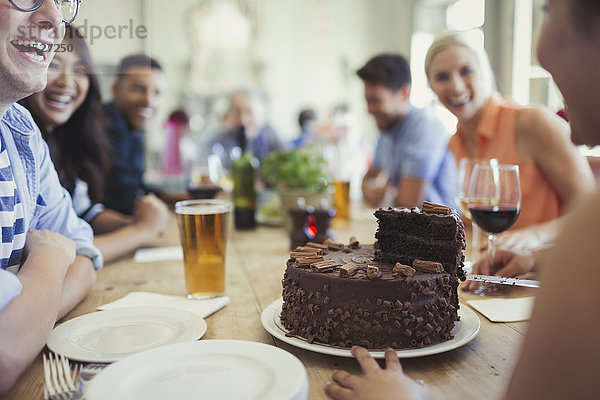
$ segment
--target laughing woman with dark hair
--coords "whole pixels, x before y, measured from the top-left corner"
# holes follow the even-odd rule
[[[70,192],[76,213],[92,225],[95,235],[94,242],[108,262],[127,254],[158,236],[165,228],[169,212],[161,201],[152,195],[145,196],[138,201],[135,214],[131,217],[106,208],[102,205],[105,174],[108,170],[109,148],[103,125],[99,86],[88,49],[83,38],[75,28],[67,24],[64,42],[67,51],[57,52],[48,69],[48,83],[44,90],[30,96],[22,101],[32,114],[50,148],[51,156],[59,174],[62,185]]]

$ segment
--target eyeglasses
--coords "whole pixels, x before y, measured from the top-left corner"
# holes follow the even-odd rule
[[[54,0],[55,5],[61,16],[63,22],[70,25],[75,19],[79,10],[80,4],[82,0]],[[40,8],[44,0],[8,0],[12,5],[19,10],[25,12],[32,12]]]

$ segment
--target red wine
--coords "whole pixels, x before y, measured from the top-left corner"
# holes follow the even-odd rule
[[[220,186],[209,184],[205,184],[207,185],[189,186],[187,187],[187,191],[193,199],[213,199],[218,192],[222,190]]]
[[[500,233],[510,228],[516,221],[521,210],[515,207],[497,206],[475,206],[473,207],[469,207],[472,217],[479,227],[490,233]]]

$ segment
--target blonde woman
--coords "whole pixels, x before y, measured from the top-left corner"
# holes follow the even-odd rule
[[[522,191],[521,213],[512,229],[499,237],[498,247],[526,252],[552,242],[558,230],[559,219],[578,198],[594,188],[594,179],[590,167],[570,141],[570,130],[568,124],[553,113],[536,106],[521,107],[508,99],[503,99],[496,91],[493,77],[488,58],[483,49],[472,45],[465,33],[450,32],[437,36],[426,55],[425,68],[430,86],[442,104],[458,118],[457,130],[449,142],[449,147],[457,160],[464,157],[476,159],[498,159],[500,163],[519,165]],[[526,272],[534,267],[534,263],[520,263],[508,266],[501,263],[492,268],[488,262],[474,265],[475,272],[511,276]],[[475,289],[478,284],[467,284],[466,289]],[[505,253],[499,252],[500,258]]]

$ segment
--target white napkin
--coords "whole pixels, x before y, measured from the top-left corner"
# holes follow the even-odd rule
[[[468,306],[469,305],[493,322],[514,322],[528,320],[530,317],[535,297],[531,296],[532,297],[526,297],[510,299],[493,299],[471,300],[467,301]]]
[[[183,260],[183,254],[181,245],[175,245],[177,246],[138,249],[134,255],[134,262],[151,262],[162,261],[179,260]]]
[[[208,299],[197,300],[193,300],[178,296],[174,296],[156,293],[146,292],[132,292],[125,296],[112,302],[99,306],[97,310],[105,310],[129,307],[141,306],[164,307],[174,308],[186,310],[194,313],[203,318],[205,318],[229,304],[230,298],[226,296],[222,296]]]

